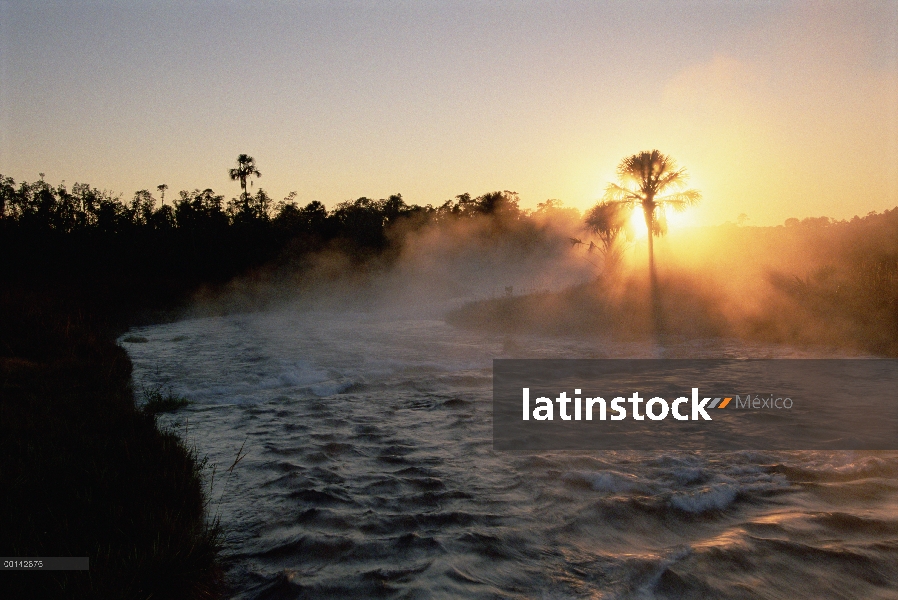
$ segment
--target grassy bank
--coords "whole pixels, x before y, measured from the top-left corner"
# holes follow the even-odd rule
[[[216,524],[207,523],[199,462],[176,435],[158,430],[152,413],[136,408],[131,387],[131,363],[125,351],[114,343],[118,324],[99,316],[91,307],[42,290],[39,294],[7,291],[0,298],[0,456],[0,552],[6,556],[89,556],[89,572],[3,572],[3,589],[9,598],[214,598],[222,596],[223,578],[217,555],[222,535]]]
[[[599,278],[594,281],[571,287],[562,291],[492,298],[468,303],[447,314],[447,322],[453,326],[497,333],[533,333],[564,336],[608,336],[622,340],[636,340],[648,338],[654,335],[648,286],[639,278],[620,284]],[[672,335],[711,337],[727,334],[728,323],[715,305],[714,298],[704,296],[696,292],[690,282],[685,280],[661,280],[661,309],[664,316],[665,333]]]

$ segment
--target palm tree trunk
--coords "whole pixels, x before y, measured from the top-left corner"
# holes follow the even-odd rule
[[[653,328],[656,334],[662,332],[663,324],[661,305],[654,259],[653,244],[654,233],[653,232],[654,211],[650,209],[645,209],[644,213],[648,234],[649,272],[650,296]]]

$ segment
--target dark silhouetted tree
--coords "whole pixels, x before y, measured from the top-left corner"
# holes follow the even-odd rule
[[[657,324],[660,328],[660,317],[653,247],[653,238],[657,235],[663,235],[666,230],[666,220],[663,212],[668,207],[681,212],[701,199],[700,191],[684,188],[688,178],[685,169],[678,169],[673,159],[657,150],[639,152],[623,159],[617,169],[619,183],[612,183],[607,186],[603,200],[641,208],[648,233],[649,270],[653,309]]]
[[[135,223],[142,224],[148,224],[152,222],[152,216],[154,212],[155,204],[155,199],[148,190],[139,190],[134,196],[131,203],[130,210],[131,218]]]
[[[242,197],[248,208],[249,198],[246,184],[248,179],[253,176],[261,177],[261,174],[256,167],[254,158],[246,154],[240,154],[237,159],[237,167],[229,170],[229,175],[232,180],[240,182],[242,190]]]
[[[598,236],[601,243],[599,249],[603,255],[606,272],[612,273],[616,271],[622,258],[625,248],[621,235],[628,239],[632,239],[632,230],[630,222],[630,209],[624,204],[617,202],[600,202],[587,212],[584,219],[588,232]],[[590,241],[590,250],[594,249],[594,244]]]
[[[409,208],[402,198],[401,194],[396,193],[385,200],[381,200],[381,207],[386,223],[393,223],[405,213]]]

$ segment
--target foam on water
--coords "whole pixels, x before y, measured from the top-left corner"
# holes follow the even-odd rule
[[[673,494],[669,502],[670,506],[689,513],[701,513],[713,510],[723,510],[733,503],[740,491],[740,487],[736,484],[719,483],[693,492]]]

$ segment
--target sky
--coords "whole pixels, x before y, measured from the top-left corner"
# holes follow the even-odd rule
[[[400,192],[408,203],[438,205],[464,192],[517,191],[525,208],[552,198],[583,210],[598,201],[623,157],[654,147],[675,158],[704,198],[687,216],[694,224],[718,224],[747,214],[751,225],[781,224],[788,217],[826,216],[841,219],[898,206],[898,2],[790,2],[739,0],[604,1],[530,0],[409,1],[135,1],[0,2],[0,174],[22,181],[83,182],[130,197],[136,190],[167,184],[171,190],[208,188],[232,198],[240,190],[227,174],[241,152],[253,155],[263,176],[253,181],[278,200],[293,190],[300,205],[317,199],[329,207],[364,196],[377,199]]]

